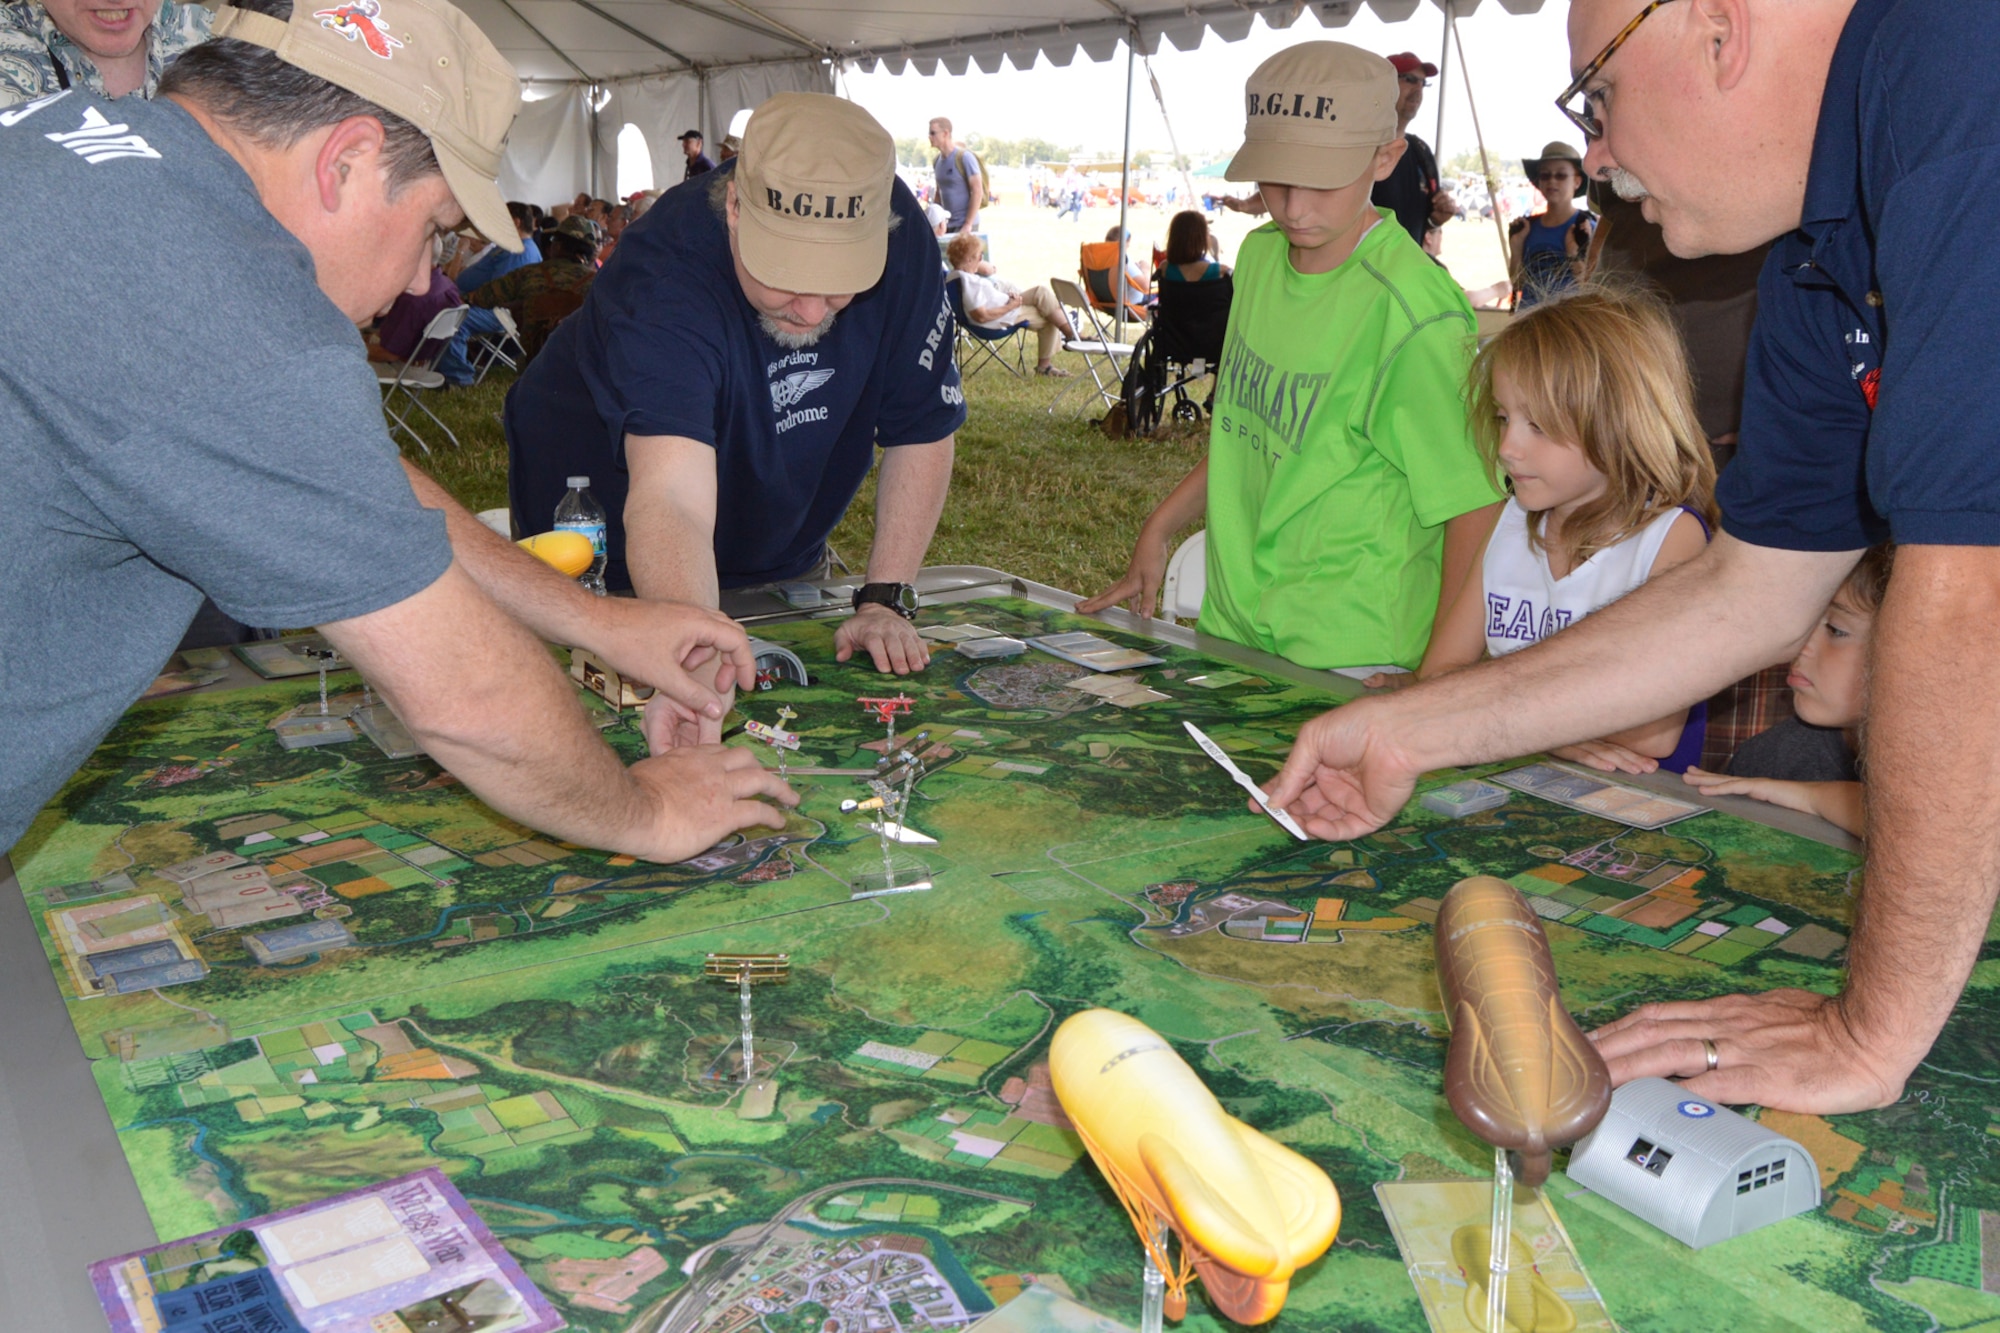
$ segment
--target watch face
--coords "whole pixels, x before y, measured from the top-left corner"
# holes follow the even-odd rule
[[[906,613],[912,613],[920,606],[917,591],[912,585],[897,585],[895,605]]]

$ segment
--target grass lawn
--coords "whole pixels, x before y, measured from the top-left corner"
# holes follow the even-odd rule
[[[967,382],[968,422],[959,434],[952,489],[926,563],[986,565],[1060,588],[1092,593],[1122,574],[1141,521],[1201,456],[1206,431],[1155,441],[1111,440],[1089,422],[1102,411],[1070,381],[1021,380],[990,366]],[[458,451],[434,438],[429,458],[399,433],[406,454],[473,510],[505,506],[507,454],[498,415],[512,377],[501,370],[473,389],[426,397],[463,445]],[[873,534],[873,474],[832,541],[859,573]],[[1083,377],[1082,358],[1059,353],[1058,361]],[[1066,386],[1069,392],[1052,416],[1047,405]]]

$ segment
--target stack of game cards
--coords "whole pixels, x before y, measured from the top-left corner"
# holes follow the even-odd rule
[[[1017,655],[1025,651],[1027,644],[1021,640],[1004,635],[990,628],[972,625],[946,625],[928,627],[920,631],[920,636],[931,642],[952,645],[959,654],[976,661],[1004,658]]]
[[[1027,640],[1030,645],[1061,659],[1100,672],[1120,671],[1163,664],[1165,659],[1119,645],[1089,632],[1074,631]]]

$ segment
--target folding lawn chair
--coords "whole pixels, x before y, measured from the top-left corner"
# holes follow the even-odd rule
[[[1026,377],[1028,370],[1025,353],[1025,339],[1033,334],[1025,322],[998,329],[985,328],[972,321],[965,306],[962,279],[955,274],[946,280],[945,287],[958,331],[957,348],[961,379],[968,379],[991,361],[1018,377]],[[1013,360],[1002,353],[1011,350]]]
[[[1117,316],[1118,312],[1113,292],[1113,276],[1118,267],[1118,243],[1114,241],[1084,242],[1079,247],[1079,274],[1089,298],[1090,307],[1095,311]],[[1150,317],[1149,305],[1153,297],[1132,285],[1128,278],[1117,285],[1122,286],[1125,305],[1122,322],[1147,323]],[[1128,250],[1128,261],[1134,253]]]
[[[1049,284],[1052,293],[1068,313],[1072,328],[1081,332],[1088,326],[1091,336],[1065,340],[1062,350],[1080,354],[1093,381],[1098,399],[1107,410],[1118,402],[1127,362],[1133,353],[1132,346],[1115,341],[1109,320],[1092,307],[1076,283],[1060,278],[1051,278]],[[1049,405],[1051,414],[1068,391],[1064,391]]]
[[[481,383],[495,363],[504,364],[511,370],[518,371],[527,359],[525,348],[520,338],[518,326],[509,310],[503,307],[494,307],[491,312],[501,327],[498,335],[489,335],[473,340],[471,363],[475,372],[474,384]]]
[[[426,327],[412,360],[391,365],[375,363],[378,380],[384,389],[383,410],[392,423],[391,434],[400,428],[415,440],[427,456],[431,451],[429,445],[397,406],[398,397],[407,398],[411,407],[430,419],[458,449],[460,444],[452,430],[422,401],[421,392],[428,390],[442,390],[447,382],[433,368],[460,329],[466,316],[467,307],[461,305],[438,312]]]

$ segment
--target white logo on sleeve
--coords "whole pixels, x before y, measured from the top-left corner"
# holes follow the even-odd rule
[[[45,138],[70,150],[92,165],[120,158],[141,158],[158,159],[162,156],[140,136],[130,133],[127,124],[110,124],[95,107],[85,106],[81,128],[70,132],[46,134]]]
[[[832,368],[791,372],[782,379],[769,385],[774,411],[783,412],[834,377],[835,372]]]
[[[30,101],[0,113],[0,128],[11,128],[43,108],[69,95],[72,90],[66,88],[60,91]]]

